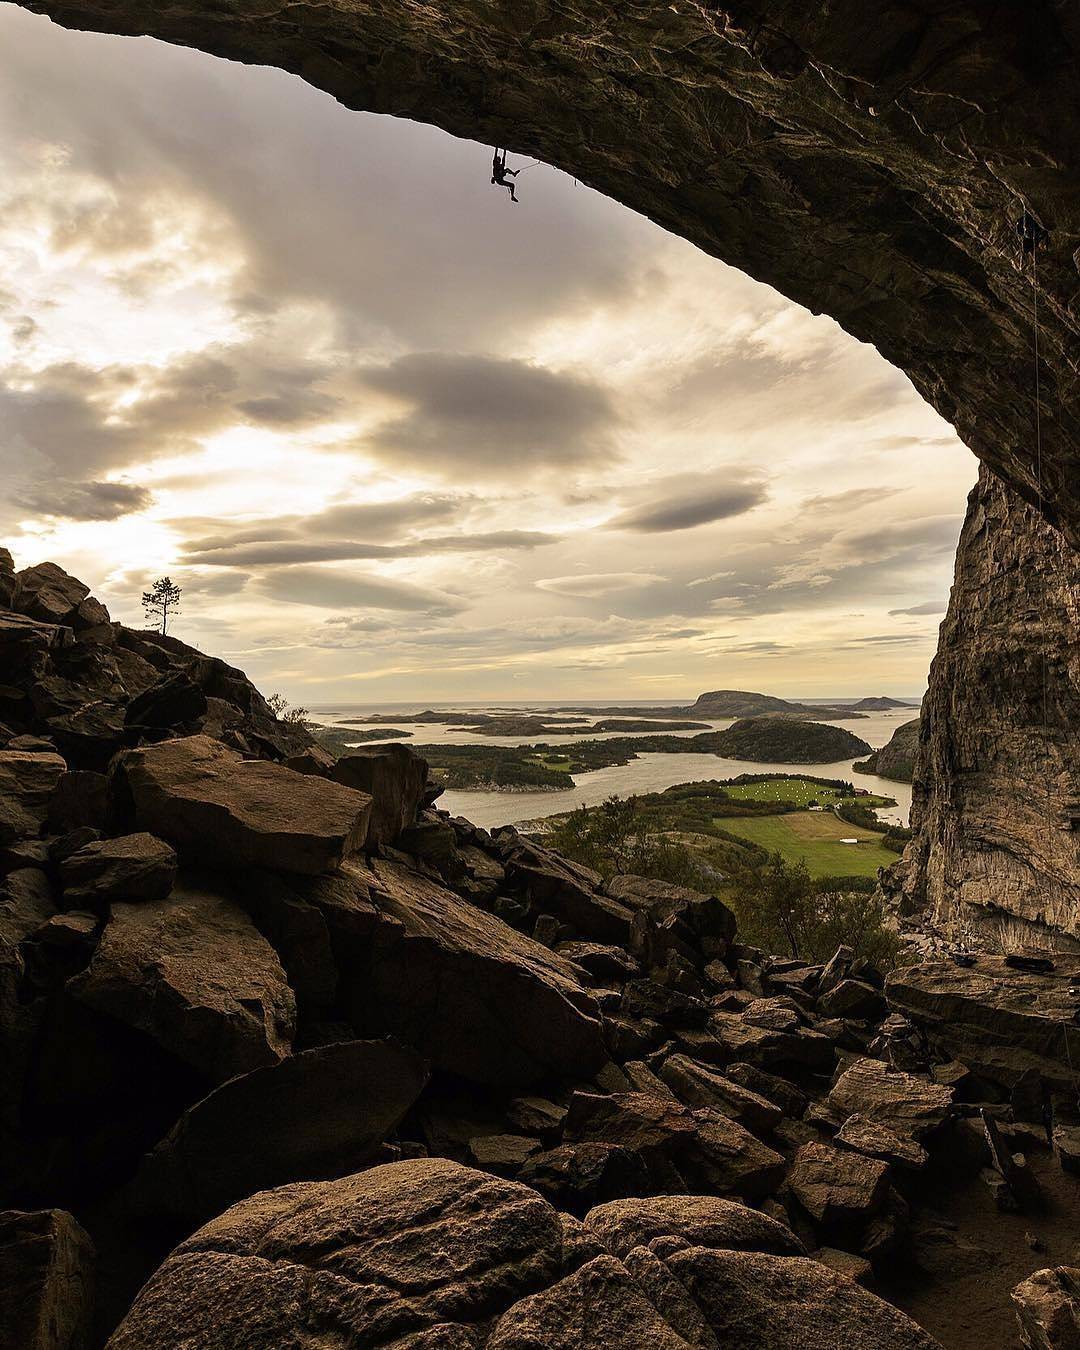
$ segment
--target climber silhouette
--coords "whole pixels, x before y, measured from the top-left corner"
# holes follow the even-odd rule
[[[507,179],[515,178],[520,170],[510,170],[506,164],[506,151],[495,148],[493,159],[491,184],[506,187],[513,202],[518,203],[514,184]]]

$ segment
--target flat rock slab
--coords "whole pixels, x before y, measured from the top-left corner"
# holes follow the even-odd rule
[[[829,1094],[828,1105],[841,1117],[857,1114],[865,1120],[881,1123],[900,1136],[920,1141],[952,1115],[954,1089],[931,1082],[926,1078],[892,1069],[880,1059],[863,1058],[854,1061],[837,1080]]]
[[[295,1001],[277,956],[244,911],[227,896],[204,887],[179,882],[167,900],[115,905],[89,967],[69,983],[70,992],[87,1005],[150,1036],[163,1047],[216,1082],[280,1060],[289,1053],[295,1022]]]
[[[946,1058],[955,1059],[986,1078],[1010,1088],[1026,1070],[1035,1070],[1047,1083],[1063,1091],[1080,1091],[1080,1063],[1071,1068],[1066,1040],[1067,1026],[1075,1040],[1077,1024],[1071,1020],[1080,1002],[1068,989],[1080,985],[1080,956],[1054,954],[1055,970],[1048,974],[1036,974],[1010,968],[1001,957],[979,956],[974,966],[964,969],[951,962],[932,962],[894,970],[887,979],[886,994],[890,1006],[923,1028],[933,1046]]]
[[[484,1083],[527,1084],[552,1074],[588,1079],[608,1060],[601,1038],[598,1007],[568,964],[546,948],[444,888],[398,864],[377,860],[372,863],[370,896],[376,923],[370,967],[354,976],[353,989],[362,1026],[401,1037],[420,1050],[437,1066]]]
[[[533,1190],[441,1159],[420,1159],[377,1167],[336,1181],[297,1184],[259,1193],[237,1204],[182,1243],[150,1280],[109,1343],[110,1350],[157,1350],[176,1343],[177,1327],[198,1350],[296,1346],[307,1343],[307,1328],[319,1326],[324,1344],[378,1346],[447,1322],[472,1322],[501,1313],[522,1295],[546,1287],[561,1275],[563,1231],[558,1212]]]
[[[114,900],[136,901],[164,899],[170,893],[177,871],[177,856],[172,846],[148,833],[138,833],[91,843],[71,854],[61,862],[60,873],[65,895],[65,903],[70,907],[101,904]]]
[[[67,769],[65,760],[56,753],[4,750],[0,754],[0,844],[38,837],[47,817],[52,794]]]
[[[134,1188],[139,1208],[201,1219],[220,1212],[238,1199],[269,1187],[351,1171],[367,1162],[419,1096],[428,1078],[426,1066],[415,1052],[393,1040],[342,1042],[306,1051],[230,1080],[186,1111],[172,1131],[145,1160]],[[252,1123],[257,1121],[257,1140],[251,1135]]]
[[[330,872],[364,846],[372,802],[367,794],[262,760],[248,760],[207,736],[191,736],[130,751],[124,758],[124,773],[133,797],[137,826],[172,842],[184,861],[235,869],[253,866],[313,875]]]
[[[0,1342],[6,1350],[80,1350],[89,1344],[93,1309],[94,1247],[89,1237],[72,1215],[61,1209],[24,1212],[11,1210],[0,1212]]]

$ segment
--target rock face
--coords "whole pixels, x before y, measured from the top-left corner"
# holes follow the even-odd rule
[[[890,888],[907,911],[929,909],[940,922],[971,930],[1004,945],[1080,946],[1080,643],[1080,562],[1060,534],[1039,522],[1035,512],[984,472],[971,498],[957,557],[953,590],[922,711],[911,820],[915,834]]]
[[[896,781],[909,783],[913,781],[915,758],[919,742],[920,718],[914,718],[896,728],[886,745],[875,751],[865,760],[852,766],[856,772],[871,774]]]
[[[152,8],[123,0],[33,0],[28,6],[74,27],[153,36],[239,60],[281,65],[352,107],[410,117],[552,163],[838,323],[896,364],[981,457],[1030,501],[1044,497],[1047,515],[1080,544],[1079,379],[1070,357],[1077,345],[1075,252],[1080,232],[1073,177],[1078,20],[1070,7],[1008,7],[989,24],[975,0],[924,13],[875,1],[860,5],[733,0],[725,6],[678,5],[647,14],[576,0],[554,15],[525,4],[394,6],[363,0],[342,10],[305,2],[281,15],[252,0],[233,0],[222,10],[195,3]],[[1031,283],[1018,265],[1014,225],[1023,201],[1049,233],[1039,263],[1045,396],[1054,416],[1043,419],[1042,494],[1038,490],[1031,413]]]
[[[932,962],[893,971],[885,986],[890,1006],[918,1021],[943,1059],[955,1059],[991,1080],[1011,1086],[1026,1072],[1033,1071],[1043,1080],[1067,1091],[1080,1089],[1080,1062],[1074,1072],[1070,1066],[1072,1051],[1067,1039],[1078,1040],[1073,1019],[1078,1001],[1070,990],[1080,984],[1080,957],[1056,957],[1054,971],[1039,975],[1008,967],[1002,958],[980,956],[972,968],[962,968],[950,962]]]
[[[58,1210],[25,1212],[0,1211],[0,1343],[8,1350],[87,1350],[91,1343],[94,1270],[94,1248],[87,1234],[69,1213]]]
[[[638,1219],[633,1201],[586,1219],[586,1232],[601,1233],[622,1256],[596,1253],[575,1268],[566,1220],[532,1190],[442,1160],[422,1159],[385,1166],[335,1181],[285,1187],[244,1200],[181,1244],[152,1278],[109,1343],[110,1350],[155,1350],[174,1341],[177,1327],[203,1350],[293,1344],[314,1325],[341,1344],[511,1348],[653,1345],[669,1350],[726,1343],[763,1346],[780,1344],[811,1350],[839,1338],[888,1350],[930,1350],[936,1343],[897,1311],[813,1261],[724,1248],[729,1233],[742,1243],[778,1244],[778,1226],[751,1214],[741,1226],[707,1197],[678,1198],[664,1206],[645,1201]],[[488,1336],[478,1325],[497,1318]],[[665,1240],[674,1254],[657,1254]]]
[[[229,869],[259,866],[315,875],[329,872],[362,847],[367,834],[372,799],[364,793],[266,762],[247,760],[208,736],[197,736],[165,742],[128,753],[123,772],[134,803],[136,823],[174,843],[182,855]]]

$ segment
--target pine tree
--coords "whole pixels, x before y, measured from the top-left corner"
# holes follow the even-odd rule
[[[160,621],[160,630],[163,635],[167,632],[167,626],[170,618],[180,613],[179,604],[182,592],[181,588],[173,583],[169,577],[165,576],[156,580],[151,590],[143,594],[142,601],[146,617],[156,623]]]

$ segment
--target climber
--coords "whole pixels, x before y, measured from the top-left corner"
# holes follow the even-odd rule
[[[1045,243],[1048,237],[1047,232],[1035,218],[1027,212],[1026,207],[1015,224],[1015,230],[1020,247],[1022,260],[1027,254],[1032,254]]]
[[[516,196],[515,185],[507,178],[516,178],[520,170],[509,170],[506,164],[506,151],[495,148],[493,159],[491,184],[507,187],[511,200],[515,203],[519,202]]]

